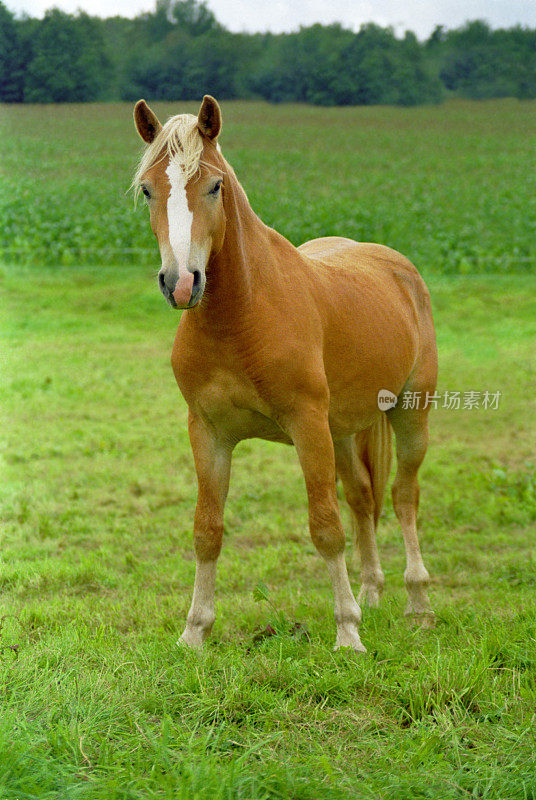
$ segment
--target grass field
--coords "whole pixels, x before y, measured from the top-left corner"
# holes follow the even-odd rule
[[[217,620],[210,643],[200,657],[174,645],[189,607],[194,568],[190,539],[196,488],[185,423],[187,411],[170,372],[169,355],[178,317],[161,299],[153,278],[159,261],[142,209],[135,213],[123,193],[138,148],[126,106],[10,108],[0,117],[12,192],[0,200],[2,246],[21,246],[25,253],[4,250],[0,278],[2,422],[0,568],[0,800],[139,800],[165,798],[172,800],[340,800],[484,798],[526,800],[536,799],[536,489],[534,261],[520,261],[518,273],[446,275],[441,272],[511,271],[513,254],[534,258],[535,203],[528,186],[527,126],[536,105],[503,102],[420,109],[269,109],[270,127],[249,118],[246,105],[223,106],[230,123],[223,145],[261,215],[295,240],[333,231],[382,241],[406,251],[425,272],[432,294],[440,355],[440,391],[501,391],[499,408],[433,412],[430,450],[421,472],[421,537],[438,624],[433,632],[409,627],[403,617],[403,546],[389,499],[378,536],[387,585],[380,609],[365,609],[361,632],[368,656],[331,651],[334,635],[329,579],[309,540],[304,485],[293,449],[261,442],[244,442],[236,451],[217,586]],[[325,129],[326,114],[360,123],[355,137],[373,146],[373,155],[356,152],[355,173],[346,166],[355,149],[347,137]],[[452,263],[439,260],[443,233],[459,249]],[[269,621],[280,631],[277,636],[258,637]],[[298,637],[285,633],[297,621],[308,634]],[[407,170],[398,176],[392,165],[404,156]],[[116,253],[129,244],[141,253]],[[359,568],[350,571],[356,589]]]

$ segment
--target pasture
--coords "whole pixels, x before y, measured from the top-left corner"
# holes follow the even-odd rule
[[[421,472],[420,536],[438,623],[433,631],[411,628],[404,619],[403,544],[389,496],[380,525],[379,544],[387,585],[380,609],[365,609],[361,632],[368,656],[331,651],[334,632],[329,578],[309,539],[304,484],[293,449],[254,440],[239,445],[235,454],[218,575],[214,632],[201,656],[175,647],[189,606],[194,569],[191,536],[196,487],[186,428],[186,407],[176,387],[168,359],[179,316],[166,305],[154,281],[160,258],[144,212],[125,195],[139,148],[128,105],[1,107],[3,193],[0,199],[0,283],[2,416],[0,570],[0,799],[83,799],[316,800],[452,798],[536,799],[536,464],[534,380],[536,202],[529,182],[536,103],[500,102],[413,109],[319,109],[223,103],[225,130],[221,145],[260,216],[296,243],[322,234],[342,234],[392,245],[410,257],[427,279],[432,295],[440,358],[439,392],[501,392],[498,408],[438,409],[431,414],[431,444]],[[350,558],[353,553],[347,510],[341,498]],[[162,118],[185,107],[154,104]],[[349,574],[357,590],[358,568],[354,561]]]

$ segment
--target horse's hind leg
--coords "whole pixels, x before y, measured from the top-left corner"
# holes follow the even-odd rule
[[[427,423],[428,409],[404,409],[399,403],[388,415],[396,435],[397,470],[392,489],[393,506],[402,529],[406,554],[406,569],[404,575],[408,598],[406,615],[421,617],[430,620],[433,615],[427,593],[429,582],[429,574],[424,565],[419,544],[417,530],[417,514],[419,499],[418,471],[426,453],[428,442],[428,428]]]
[[[357,600],[359,604],[366,602],[369,606],[378,607],[384,584],[384,576],[380,563],[376,540],[376,524],[375,503],[370,472],[363,458],[363,449],[360,445],[362,436],[358,433],[357,437],[351,437],[335,442],[335,452],[337,472],[342,482],[346,499],[352,512],[357,545],[359,549],[361,564],[361,587]]]
[[[360,652],[367,652],[360,640],[358,628],[361,620],[361,612],[350,587],[344,553],[345,537],[339,514],[335,479],[336,475],[334,449],[326,411],[311,406],[303,409],[300,416],[288,421],[288,429],[296,447],[304,475],[308,497],[310,534],[314,545],[326,562],[333,588],[337,634],[335,648],[348,647]]]

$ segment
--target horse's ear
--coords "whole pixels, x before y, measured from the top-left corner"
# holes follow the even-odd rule
[[[197,124],[200,131],[203,135],[212,140],[217,138],[221,130],[222,121],[220,108],[216,100],[209,95],[205,95],[199,112]]]
[[[152,143],[162,127],[158,119],[154,113],[149,107],[144,99],[140,99],[136,104],[134,110],[134,119],[136,128],[141,138],[148,144]]]

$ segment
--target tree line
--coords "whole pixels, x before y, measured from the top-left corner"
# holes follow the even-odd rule
[[[516,97],[522,99],[536,97],[536,30],[521,27],[493,30],[484,21],[475,21],[450,31],[439,25],[425,42],[420,42],[411,31],[398,38],[392,29],[368,23],[356,33],[338,24],[305,27],[294,33],[232,33],[223,27],[204,3],[197,0],[157,0],[155,9],[131,19],[117,16],[104,19],[81,12],[72,15],[53,8],[40,19],[16,16],[0,1],[0,102],[71,102],[133,100],[143,96],[150,100],[198,99],[206,92],[223,99],[258,98],[274,102],[304,102],[321,105],[418,104],[439,102],[450,95],[472,98]]]

